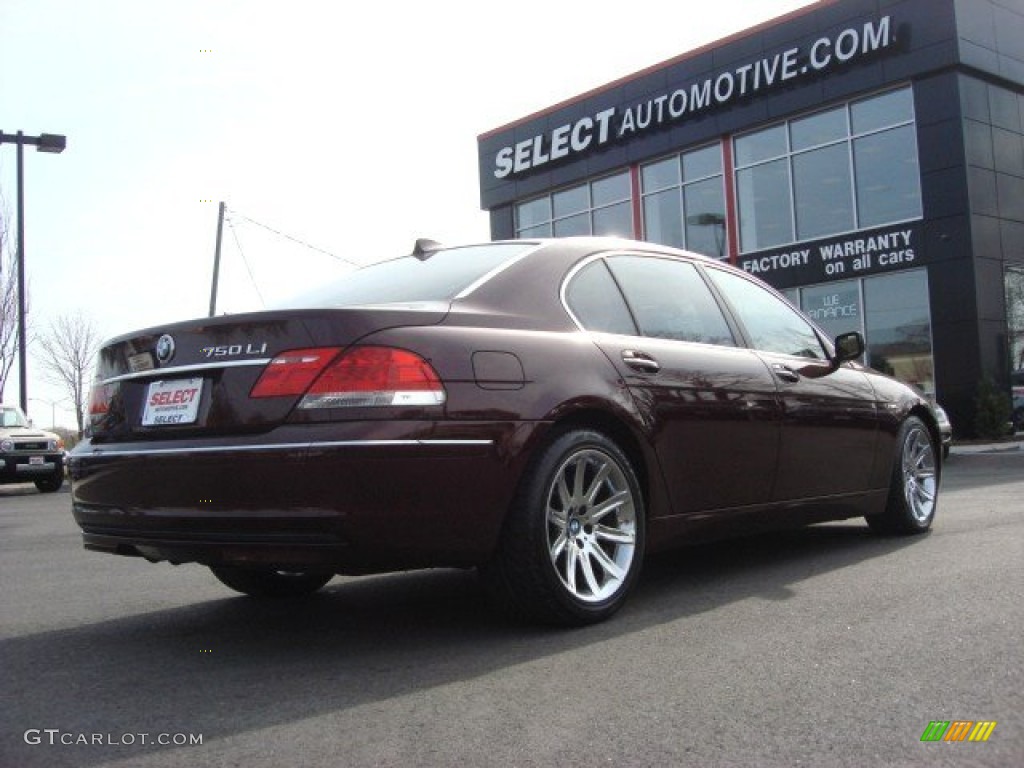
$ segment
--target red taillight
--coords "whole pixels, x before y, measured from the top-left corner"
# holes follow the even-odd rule
[[[90,417],[98,417],[106,414],[109,410],[109,406],[113,387],[95,382],[91,388],[88,413]]]
[[[286,351],[275,356],[268,365],[250,392],[250,397],[257,398],[304,394],[313,381],[338,354],[340,348],[311,348]]]
[[[119,384],[102,384],[98,380],[93,383],[89,393],[87,428],[90,433],[101,426],[110,410],[112,400],[119,388]]]
[[[445,391],[436,372],[427,361],[412,352],[392,347],[354,347],[331,364],[313,384],[298,406],[305,409],[342,407],[439,405],[445,401]]]

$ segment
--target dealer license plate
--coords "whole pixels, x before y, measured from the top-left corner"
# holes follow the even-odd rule
[[[192,378],[151,382],[148,387],[142,419],[142,426],[158,426],[191,424],[197,420],[203,385],[203,378]]]

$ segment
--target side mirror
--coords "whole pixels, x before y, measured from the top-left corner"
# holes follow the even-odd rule
[[[854,360],[862,356],[865,350],[865,346],[863,336],[858,332],[854,331],[838,335],[835,339],[835,354],[832,361],[834,365],[838,365],[844,362]]]

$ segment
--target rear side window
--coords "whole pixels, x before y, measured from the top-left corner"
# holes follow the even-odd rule
[[[450,301],[466,289],[492,272],[514,261],[536,247],[536,243],[525,242],[488,244],[441,250],[422,260],[409,256],[378,263],[350,272],[327,285],[320,286],[283,302],[278,308],[313,308],[395,303],[406,304]]]
[[[708,272],[715,284],[725,297],[747,331],[755,348],[762,351],[825,360],[826,354],[817,335],[810,324],[793,308],[766,289],[743,277],[720,269],[708,268]]]
[[[599,259],[582,268],[573,278],[566,289],[566,303],[581,325],[589,331],[630,335],[638,335],[636,327],[620,292],[603,260]]]
[[[617,256],[608,259],[608,266],[621,288],[643,335],[674,340],[729,346],[735,346],[735,340],[721,310],[707,285],[692,263],[679,260],[637,256]]]

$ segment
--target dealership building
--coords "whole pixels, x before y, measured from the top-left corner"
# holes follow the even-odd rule
[[[1010,371],[1024,367],[1024,0],[826,0],[590,91],[478,137],[481,204],[489,213],[493,239],[612,234],[685,248],[732,263],[777,287],[831,335],[857,329],[866,336],[868,364],[918,386],[948,408],[959,435],[971,435],[977,386],[987,376],[1008,392]]]

